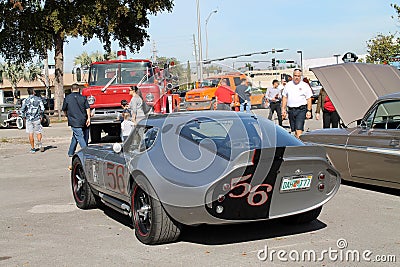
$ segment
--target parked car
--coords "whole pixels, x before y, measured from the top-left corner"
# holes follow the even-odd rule
[[[356,126],[338,129],[322,129],[304,133],[300,138],[307,143],[324,146],[333,165],[339,170],[343,179],[363,183],[400,189],[400,94],[399,90],[400,80],[400,72],[392,66],[365,64],[355,64],[347,63],[338,65],[323,67],[312,69],[316,76],[320,79],[343,121],[347,124],[357,124]],[[397,93],[387,94],[393,92]]]
[[[318,81],[320,80],[311,80],[310,82],[310,86],[312,90],[313,93],[312,100],[314,104],[318,99],[319,94],[321,89],[322,89],[322,86],[320,82]]]
[[[240,223],[285,217],[293,223],[302,223],[311,221],[317,218],[323,205],[335,195],[340,185],[340,175],[327,161],[324,148],[317,146],[306,146],[283,129],[265,118],[258,118],[252,114],[224,111],[178,112],[170,115],[153,115],[146,119],[141,120],[124,143],[91,145],[79,151],[72,159],[71,181],[73,196],[78,207],[84,209],[96,207],[100,202],[131,217],[136,237],[145,244],[153,244],[171,242],[177,239],[184,225]]]

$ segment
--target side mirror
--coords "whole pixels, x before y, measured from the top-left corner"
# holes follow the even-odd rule
[[[113,151],[118,154],[122,151],[122,147],[120,143],[114,143],[113,147]]]

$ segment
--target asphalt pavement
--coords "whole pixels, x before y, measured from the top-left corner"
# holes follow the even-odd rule
[[[319,218],[311,223],[303,225],[288,225],[278,221],[272,221],[235,225],[189,227],[185,229],[179,241],[171,244],[152,246],[143,245],[136,239],[128,218],[107,209],[80,210],[75,206],[70,185],[69,159],[67,153],[71,132],[65,123],[53,123],[50,128],[45,128],[43,142],[46,149],[43,153],[30,154],[27,136],[24,130],[10,129],[0,129],[0,266],[233,266],[399,266],[386,261],[400,261],[400,230],[398,226],[400,219],[400,198],[391,192],[380,192],[373,188],[364,188],[354,184],[341,186],[336,196],[325,205]],[[308,120],[305,128],[315,129],[321,127],[322,121]],[[266,110],[253,110],[259,116],[267,116]],[[307,255],[313,252],[317,255],[315,260],[307,260]],[[351,258],[358,253],[360,260]],[[306,258],[301,261],[302,253]],[[385,263],[376,262],[385,259]]]

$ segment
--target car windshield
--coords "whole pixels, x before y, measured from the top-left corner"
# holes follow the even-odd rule
[[[200,87],[217,87],[220,81],[220,78],[216,78],[214,79],[206,79],[202,81]]]
[[[310,82],[310,86],[313,87],[321,86],[320,82],[318,80],[314,80]]]
[[[247,118],[235,118],[215,120],[208,118],[197,118],[181,126],[178,130],[180,136],[208,149],[227,159],[232,159],[244,151],[261,148],[261,131],[256,119],[252,117]]]
[[[89,85],[94,86],[103,86],[107,84],[136,84],[142,81],[142,82],[153,77],[153,72],[150,62],[126,62],[122,63],[96,64],[91,65],[89,73]]]

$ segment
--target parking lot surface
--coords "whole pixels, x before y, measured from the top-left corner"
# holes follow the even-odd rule
[[[233,266],[399,266],[394,261],[400,262],[400,230],[398,226],[400,219],[400,199],[395,193],[360,187],[359,185],[342,185],[337,195],[325,205],[319,218],[311,223],[303,225],[286,225],[279,220],[236,225],[187,227],[178,242],[164,245],[150,246],[143,245],[136,239],[128,218],[105,208],[85,211],[76,208],[71,191],[69,165],[67,153],[71,132],[66,123],[53,123],[50,128],[45,128],[43,143],[46,148],[45,153],[30,154],[27,136],[23,130],[0,129],[0,266]],[[321,128],[321,121],[306,121],[306,129]],[[310,251],[315,251],[315,260],[306,258]],[[254,110],[261,116],[267,116],[267,110]],[[352,257],[358,253],[360,260]],[[302,260],[302,253],[307,256]]]

